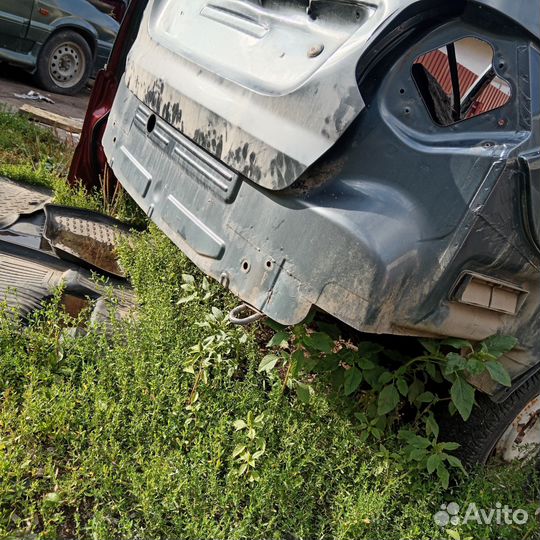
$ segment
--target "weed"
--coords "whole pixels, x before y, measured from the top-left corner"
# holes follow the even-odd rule
[[[257,430],[263,429],[264,419],[264,412],[255,417],[253,412],[249,410],[246,420],[238,419],[233,422],[235,430],[245,435],[245,441],[237,445],[234,449],[231,457],[237,462],[238,466],[235,472],[239,476],[246,476],[249,482],[260,481],[260,473],[256,470],[257,462],[265,453],[266,445],[265,439],[257,436]]]
[[[97,189],[89,191],[80,184],[72,186],[67,183],[66,179],[72,155],[72,148],[58,141],[51,132],[36,125],[19,115],[0,109],[0,176],[4,176],[16,181],[37,185],[51,189],[54,193],[54,202],[61,205],[72,206],[105,213],[134,225],[141,226],[144,222],[143,213],[118,185],[110,193],[106,190]],[[109,188],[111,181],[103,183]]]
[[[359,410],[354,413],[362,429],[361,440],[373,439],[381,441],[384,435],[392,433],[403,415],[404,406],[411,406],[417,411],[409,429],[401,429],[398,435],[406,444],[400,453],[394,454],[394,458],[403,459],[413,467],[436,475],[444,488],[449,487],[449,467],[464,471],[460,460],[448,453],[460,447],[456,442],[438,442],[439,426],[433,411],[439,403],[447,401],[450,414],[459,413],[465,421],[470,417],[475,401],[475,388],[468,381],[469,377],[487,374],[495,381],[505,386],[510,386],[511,380],[499,358],[517,345],[517,339],[505,336],[493,336],[474,346],[468,341],[456,339],[422,341],[424,352],[417,356],[409,357],[373,342],[362,342],[355,344],[338,339],[323,331],[314,331],[307,325],[300,325],[288,330],[271,321],[270,326],[277,330],[267,346],[277,348],[276,354],[265,355],[257,371],[268,373],[277,368],[284,372],[282,388],[294,388],[300,401],[308,403],[314,392],[313,386],[306,383],[306,378],[311,375],[325,378],[334,388],[345,396],[356,396]],[[429,380],[443,389],[438,393],[427,388]],[[338,327],[328,330],[334,335],[339,335]],[[449,396],[442,394],[449,389]]]

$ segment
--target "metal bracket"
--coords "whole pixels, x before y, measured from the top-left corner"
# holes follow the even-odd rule
[[[243,303],[231,310],[229,314],[229,319],[231,323],[236,325],[245,326],[257,321],[265,317],[265,315],[253,307]],[[251,312],[251,315],[246,315],[246,312]]]

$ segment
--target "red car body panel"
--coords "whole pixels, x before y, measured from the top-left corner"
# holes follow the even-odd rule
[[[86,113],[80,141],[75,151],[68,176],[70,184],[80,183],[89,190],[99,186],[107,165],[101,142],[108,117],[118,86],[119,81],[124,69],[126,57],[130,47],[129,41],[134,39],[138,29],[140,18],[148,0],[132,0],[123,20],[106,68],[98,73],[95,82]],[[114,183],[116,179],[110,169],[106,181]]]

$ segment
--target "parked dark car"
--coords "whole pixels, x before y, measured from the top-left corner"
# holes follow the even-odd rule
[[[482,393],[468,423],[452,418],[443,428],[462,444],[462,458],[468,462],[486,462],[494,453],[508,460],[525,455],[529,447],[540,449],[540,7],[538,0],[378,0],[374,2],[279,0],[132,0],[108,68],[96,81],[70,177],[97,186],[100,176],[117,179],[154,222],[207,274],[235,293],[256,315],[265,315],[285,325],[300,323],[315,307],[364,333],[436,338],[453,337],[479,342],[494,334],[515,335],[520,346],[500,358],[513,379],[510,388],[471,374],[470,380]]]
[[[129,0],[87,0],[103,12],[108,14],[112,17],[119,22],[121,22],[127,8],[129,4]]]
[[[104,66],[110,54],[120,24],[104,10],[100,9],[87,0],[0,0],[0,60],[22,67],[34,73],[40,86],[51,92],[65,94],[74,94],[81,90],[91,76]],[[110,11],[114,10],[116,6],[110,6]]]

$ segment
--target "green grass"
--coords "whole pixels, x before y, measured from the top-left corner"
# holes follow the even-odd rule
[[[55,195],[54,202],[61,205],[74,206],[91,210],[105,212],[125,221],[138,225],[142,222],[142,214],[123,190],[112,208],[104,201],[100,191],[95,190],[90,193],[81,186],[69,186],[66,180],[74,148],[68,144],[60,141],[49,131],[19,115],[3,110],[0,105],[0,175],[18,181],[42,186],[53,190]]]
[[[261,356],[255,332],[230,327],[212,308],[227,310],[234,300],[214,285],[205,288],[202,276],[162,233],[153,227],[135,237],[134,245],[122,247],[122,258],[139,296],[140,308],[131,320],[116,323],[108,337],[101,327],[89,327],[86,336],[73,338],[64,329],[71,324],[56,298],[25,326],[0,312],[0,537],[36,534],[44,538],[194,538],[285,538],[418,539],[449,538],[431,518],[443,503],[472,501],[482,508],[494,507],[497,502],[534,513],[538,506],[540,481],[531,466],[492,467],[458,478],[448,491],[367,443],[360,443],[358,423],[348,411],[347,402],[321,387],[309,405],[299,403],[256,371]],[[21,131],[20,143],[26,150],[19,154],[10,146],[13,138],[0,139],[0,148],[12,158],[13,165],[35,171],[41,154],[56,143],[21,120],[0,115],[0,132]],[[234,430],[233,421],[246,418],[249,412],[265,415],[256,435],[266,441],[266,450],[255,465],[260,481],[251,483],[236,474],[238,463],[232,454],[236,444],[249,444],[244,431]],[[527,526],[508,525],[452,527],[462,532],[462,538],[538,538],[538,529],[532,517]],[[208,380],[199,385],[198,399],[190,405],[195,377],[192,369],[198,343],[223,354],[208,367]],[[55,165],[49,185],[58,190],[63,178],[65,161],[51,150]],[[196,298],[183,304],[182,274],[194,275]],[[25,146],[27,137],[39,139],[35,145]]]

